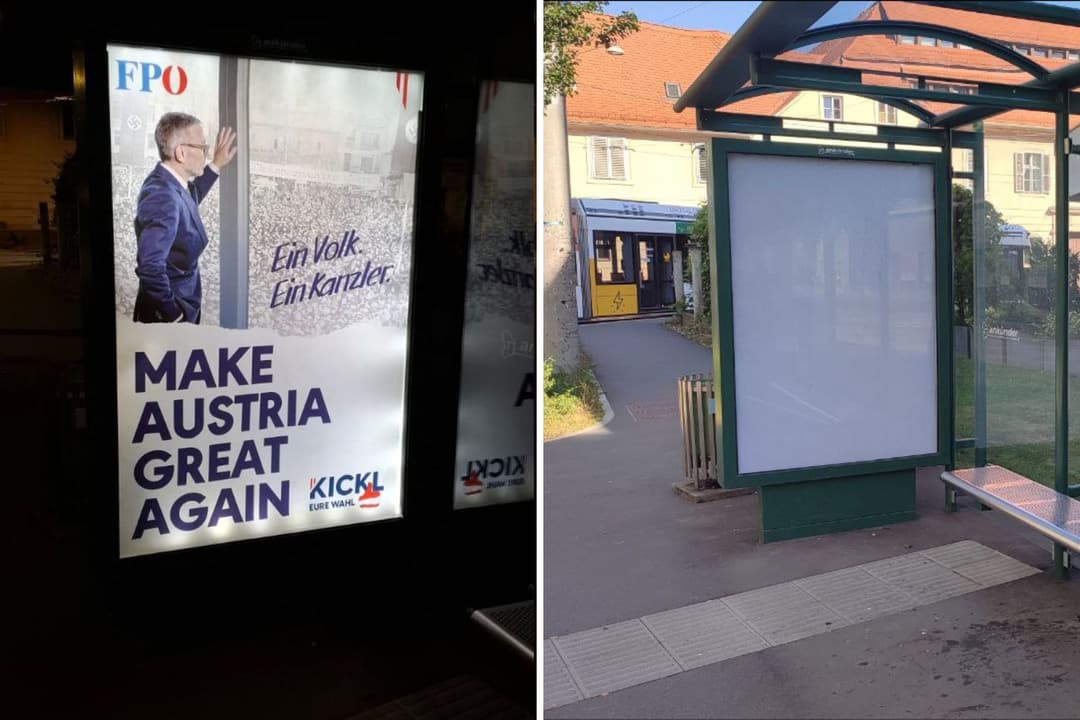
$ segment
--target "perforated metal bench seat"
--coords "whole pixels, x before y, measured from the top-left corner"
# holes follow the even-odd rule
[[[530,661],[535,661],[536,615],[534,599],[527,601],[475,610],[471,614],[471,619],[499,640],[505,643]]]
[[[946,485],[947,494],[946,503],[948,508],[955,508],[955,493],[959,491],[971,495],[984,504],[999,510],[1024,523],[1075,553],[1080,553],[1080,502],[1032,480],[1000,466],[988,465],[984,467],[942,472],[941,479]]]

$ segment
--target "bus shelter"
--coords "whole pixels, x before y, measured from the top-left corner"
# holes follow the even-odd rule
[[[853,22],[820,24],[834,2],[762,3],[675,104],[675,111],[696,110],[698,130],[716,134],[708,144],[716,438],[720,485],[759,488],[764,542],[881,525],[915,518],[915,469],[943,465],[948,510],[960,491],[1037,529],[1054,541],[1054,570],[1062,577],[1080,543],[1080,488],[1075,471],[1079,418],[1071,418],[1070,316],[1076,317],[1078,255],[1069,248],[1069,164],[1079,165],[1069,128],[1080,125],[1079,65],[1074,51],[1037,52],[1004,38],[997,27],[1035,22],[1080,33],[1080,11],[1036,2],[877,3]],[[1019,152],[1017,194],[1029,189],[1023,178],[1037,178],[1052,231],[1034,240],[986,199],[1001,173],[994,166],[1007,144],[987,139],[995,118],[1016,111],[1035,113],[1045,121],[1048,153],[1039,163]],[[794,92],[822,92],[824,100],[849,96],[877,102],[877,123],[844,122],[831,105],[815,121],[738,113],[736,103],[757,95]],[[903,54],[903,44],[945,47],[994,59],[1001,79],[913,62]],[[876,64],[849,61],[834,49],[838,41],[869,37],[890,39],[897,50]],[[889,15],[886,5],[941,9],[992,22],[929,23]],[[915,121],[896,124],[897,110]]]

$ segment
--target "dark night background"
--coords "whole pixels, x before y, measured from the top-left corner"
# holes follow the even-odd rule
[[[76,144],[87,169],[78,179],[80,198],[77,257],[44,263],[31,247],[0,248],[0,425],[8,466],[0,519],[2,594],[0,643],[7,717],[244,717],[319,718],[388,717],[526,717],[535,713],[535,666],[468,620],[469,609],[533,600],[535,581],[535,502],[450,512],[467,243],[469,190],[479,84],[482,79],[536,81],[535,6],[523,2],[492,7],[484,20],[457,5],[316,8],[243,10],[208,4],[139,5],[124,3],[66,9],[46,3],[4,2],[0,4],[0,104],[28,90],[78,98]],[[198,549],[121,562],[114,560],[116,495],[113,391],[111,249],[100,198],[109,181],[100,87],[93,74],[106,38],[257,56],[255,38],[301,43],[295,58],[424,70],[428,96],[418,179],[414,289],[407,402],[405,520]],[[87,94],[73,86],[73,54],[87,51]]]

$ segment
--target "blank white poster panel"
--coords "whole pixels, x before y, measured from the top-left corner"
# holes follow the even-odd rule
[[[729,156],[729,179],[738,471],[742,474],[924,455],[937,452],[937,394],[934,237],[934,177],[930,165],[734,154]]]

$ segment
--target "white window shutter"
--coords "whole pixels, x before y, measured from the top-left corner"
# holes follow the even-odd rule
[[[708,170],[706,148],[704,144],[697,146],[696,150],[697,170],[698,181],[702,183],[707,183]]]
[[[1019,193],[1024,192],[1024,178],[1023,157],[1023,153],[1014,153],[1014,192]]]
[[[623,180],[627,179],[626,154],[625,140],[621,139],[617,140],[612,139],[609,148],[611,161],[610,168],[610,178],[613,179]]]
[[[1044,154],[1042,157],[1042,193],[1050,193],[1051,191],[1050,156]]]
[[[591,140],[592,164],[593,168],[593,177],[599,179],[604,179],[609,177],[608,149],[607,143],[607,139],[603,137],[593,137]]]

